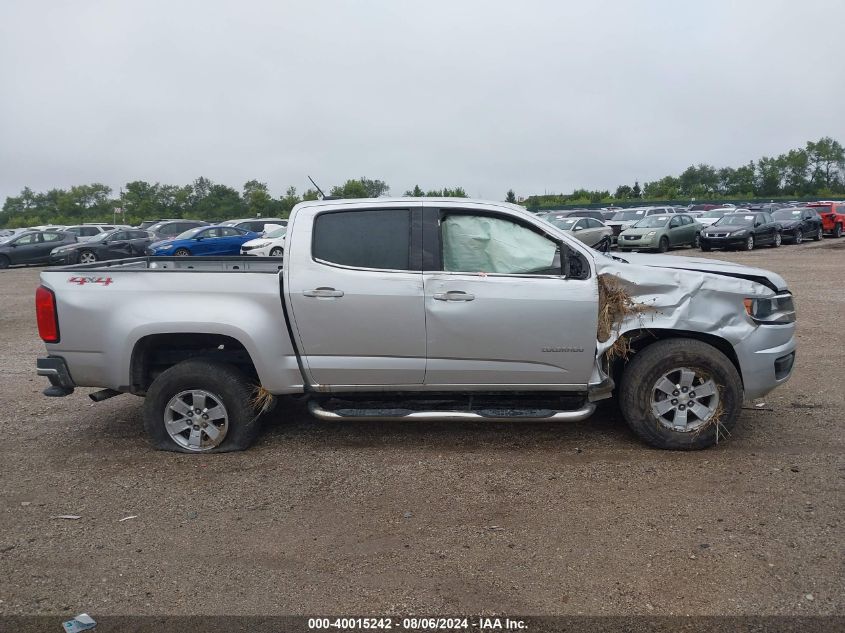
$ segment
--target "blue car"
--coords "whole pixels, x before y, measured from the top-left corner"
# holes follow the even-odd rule
[[[239,256],[242,244],[253,239],[260,237],[259,233],[244,230],[239,228],[227,226],[201,226],[186,231],[171,239],[160,241],[150,244],[146,251],[148,255],[163,256]]]

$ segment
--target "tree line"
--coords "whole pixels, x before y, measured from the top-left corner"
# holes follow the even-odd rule
[[[67,224],[112,220],[120,209],[119,222],[133,224],[147,219],[170,218],[191,218],[211,221],[239,217],[287,217],[294,206],[301,201],[318,199],[321,193],[312,187],[300,195],[293,185],[278,197],[271,195],[267,183],[251,180],[245,183],[241,191],[200,176],[191,184],[182,186],[138,181],[128,182],[117,194],[107,185],[95,183],[36,193],[26,186],[18,196],[8,196],[0,213],[0,226],[17,227],[44,224]],[[823,198],[841,196],[845,191],[845,150],[839,142],[828,136],[775,157],[766,156],[742,166],[717,168],[707,164],[692,165],[677,176],[666,176],[656,181],[617,186],[616,191],[577,189],[570,194],[531,195],[520,201],[531,210],[562,205],[597,203],[629,203],[641,200],[718,200],[813,196]],[[330,188],[328,195],[339,198],[381,197],[390,194],[389,185],[381,180],[361,177]],[[403,196],[468,197],[461,186],[426,190],[416,185]],[[514,203],[519,200],[511,188],[504,199]]]
[[[282,195],[275,197],[271,194],[267,184],[256,180],[247,181],[241,190],[200,177],[190,184],[181,186],[140,181],[128,182],[116,195],[110,186],[98,183],[74,186],[67,189],[54,189],[44,192],[35,192],[26,186],[18,196],[8,196],[0,213],[0,226],[17,227],[51,224],[70,224],[101,221],[110,222],[115,218],[120,223],[136,224],[147,219],[170,218],[190,218],[210,221],[241,217],[287,217],[294,206],[301,201],[318,199],[320,195],[316,189],[310,188],[300,195],[295,187],[288,187]],[[382,180],[361,177],[330,188],[327,195],[338,198],[357,198],[380,197],[389,194],[389,186]],[[467,197],[462,187],[423,191],[418,185],[413,190],[405,192],[406,196],[432,196]]]
[[[815,197],[828,198],[845,194],[845,148],[837,141],[829,137],[824,137],[816,141],[808,141],[803,148],[792,149],[778,156],[765,156],[738,167],[717,167],[703,163],[689,167],[677,176],[669,176],[650,182],[619,185],[615,191],[578,189],[571,194],[553,194],[529,196],[524,202],[529,209],[568,204],[615,203],[643,200],[715,200],[790,197]]]

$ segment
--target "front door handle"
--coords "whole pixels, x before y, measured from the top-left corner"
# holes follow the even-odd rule
[[[450,291],[445,293],[436,293],[432,296],[435,300],[444,301],[471,301],[475,299],[475,295],[460,291]]]
[[[344,292],[341,290],[336,290],[333,288],[325,287],[321,287],[311,290],[307,290],[303,292],[303,295],[307,297],[322,297],[326,298],[335,297],[340,297],[344,296]]]

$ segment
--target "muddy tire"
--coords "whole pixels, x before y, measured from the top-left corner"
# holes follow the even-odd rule
[[[735,426],[742,406],[743,390],[740,376],[731,361],[716,348],[695,339],[674,338],[655,342],[633,356],[623,372],[619,397],[620,408],[629,426],[640,438],[653,447],[672,450],[698,450],[707,448],[727,439]]]
[[[201,454],[245,450],[255,441],[260,429],[258,417],[250,402],[253,389],[249,379],[232,365],[197,359],[183,361],[169,368],[156,378],[147,393],[143,409],[144,425],[152,443],[159,450]]]

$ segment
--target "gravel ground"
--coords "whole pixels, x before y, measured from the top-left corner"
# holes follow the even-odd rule
[[[797,297],[799,352],[793,380],[766,398],[764,407],[745,409],[733,438],[714,449],[695,453],[658,452],[640,444],[608,405],[582,424],[372,423],[331,424],[313,420],[294,402],[271,422],[256,447],[242,454],[188,456],[152,451],[143,436],[140,399],[127,395],[94,405],[82,389],[64,399],[42,397],[45,381],[34,376],[35,358],[44,351],[36,332],[32,306],[39,270],[15,269],[0,272],[0,430],[0,614],[302,614],[457,613],[572,614],[842,614],[845,591],[842,518],[845,434],[841,415],[845,402],[842,386],[845,240],[740,253],[714,253],[715,257],[770,268],[784,276]],[[77,521],[53,518],[63,514],[81,515]]]

